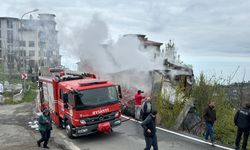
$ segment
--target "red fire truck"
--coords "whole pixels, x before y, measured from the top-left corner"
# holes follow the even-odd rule
[[[84,73],[79,74],[73,73],[67,73],[60,69],[49,69],[53,76],[45,76],[43,75],[39,76],[39,106],[41,110],[48,108],[50,111],[51,117],[54,123],[59,126],[66,129],[66,132],[69,138],[90,134],[98,132],[104,132],[109,133],[113,127],[121,125],[121,117],[120,104],[119,99],[122,98],[120,85],[115,85],[110,82],[102,80],[97,79],[94,74]]]

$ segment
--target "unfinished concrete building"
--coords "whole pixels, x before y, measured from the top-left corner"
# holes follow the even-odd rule
[[[34,72],[36,70],[40,67],[53,67],[61,64],[61,57],[59,54],[59,45],[57,39],[57,35],[58,31],[56,29],[55,14],[39,14],[38,17],[40,19],[34,19],[31,15],[29,19],[23,19],[7,17],[0,17],[0,62],[4,67],[5,72],[12,73],[28,72],[30,71]]]

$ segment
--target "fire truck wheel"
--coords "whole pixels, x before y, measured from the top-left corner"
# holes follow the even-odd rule
[[[68,137],[72,139],[73,138],[74,138],[72,131],[72,126],[70,122],[68,120],[66,123],[66,128],[65,129]]]

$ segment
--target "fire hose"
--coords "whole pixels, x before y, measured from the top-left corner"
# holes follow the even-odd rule
[[[129,102],[133,100],[128,100],[127,102],[123,103],[121,103],[121,104],[123,108],[124,109],[129,108],[133,108],[127,104]],[[121,121],[122,122],[126,122],[132,119],[134,118],[132,118],[127,116],[125,117],[128,117]]]

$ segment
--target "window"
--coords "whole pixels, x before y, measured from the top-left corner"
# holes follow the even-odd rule
[[[29,60],[29,65],[30,67],[34,67],[35,65],[35,60]]]
[[[2,41],[0,39],[0,48],[2,48]]]
[[[7,43],[13,43],[13,31],[12,30],[8,30],[7,33]]]
[[[43,60],[39,60],[39,64],[40,66],[44,66],[44,61]]]
[[[26,41],[19,41],[19,45],[22,47],[25,47],[26,45]]]
[[[11,20],[7,20],[7,28],[13,28],[13,21]]]
[[[87,107],[91,108],[102,106],[106,106],[104,105],[116,103],[118,102],[118,97],[116,89],[114,86],[110,86],[112,87],[106,87],[91,89],[87,90],[79,91],[79,94],[76,95],[76,107],[80,109],[83,108]]]
[[[2,50],[0,48],[0,58],[2,58]]]
[[[29,51],[29,56],[35,56],[35,52],[36,51],[33,50]]]
[[[29,41],[29,47],[35,47],[35,42],[33,41]]]
[[[71,93],[69,93],[68,96],[68,104],[71,104],[69,105],[74,106],[74,95]]]
[[[64,90],[60,89],[60,99],[63,100],[63,91]]]
[[[7,66],[9,69],[13,69],[14,67],[14,62],[13,64],[14,60],[14,57],[12,55],[8,55],[7,58]]]
[[[44,42],[40,41],[38,44],[40,48],[45,48],[46,46],[46,42]]]
[[[1,29],[0,31],[0,39],[1,37]]]
[[[47,58],[48,57],[53,55],[53,51],[49,51],[49,49],[46,54]]]
[[[8,51],[12,51],[13,49],[13,45],[8,45],[7,48]]]
[[[20,52],[19,50],[19,55],[22,56],[26,56],[26,51],[25,50],[21,50]]]

